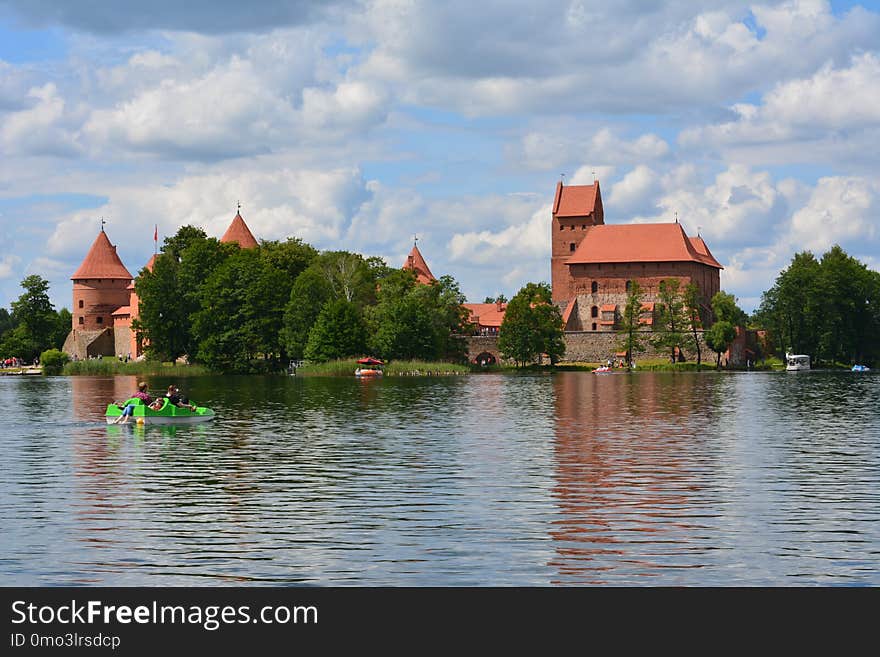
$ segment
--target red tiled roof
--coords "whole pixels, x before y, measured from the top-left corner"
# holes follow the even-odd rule
[[[411,270],[415,272],[418,282],[422,284],[430,284],[436,280],[428,267],[417,246],[414,245],[402,268],[406,270]]]
[[[612,325],[615,323],[614,320],[600,320],[598,323],[602,325]]]
[[[133,277],[123,264],[116,252],[116,247],[111,244],[103,229],[98,235],[80,266],[70,279],[124,279],[131,280]]]
[[[657,223],[653,224],[597,225],[587,227],[586,233],[574,254],[567,260],[567,264],[620,263],[637,262],[677,262],[694,261],[720,269],[724,269],[712,256],[700,238],[700,251],[694,245],[692,238],[688,238],[679,223]]]
[[[123,306],[116,309],[112,314],[112,316],[129,315],[131,314],[131,306]]]
[[[232,222],[220,240],[221,242],[226,243],[237,242],[240,248],[246,249],[258,247],[258,243],[244,221],[240,214],[241,213],[237,213]]]
[[[615,312],[617,307],[616,305],[612,304],[605,304],[600,307],[601,312]]]
[[[507,304],[501,304],[501,309],[499,312],[497,303],[485,304],[487,303],[466,303],[462,305],[470,312],[468,321],[475,323],[482,327],[500,327],[503,321],[506,312]]]
[[[557,186],[553,207],[553,215],[557,217],[578,217],[587,216],[595,210],[596,200],[600,194],[598,180],[592,185],[573,185],[565,186],[560,182]]]
[[[723,268],[712,255],[703,239],[700,236],[688,238],[692,246],[698,255],[704,262],[706,264]]]
[[[645,302],[641,304],[641,311],[648,311],[653,312],[655,308],[655,302]]]

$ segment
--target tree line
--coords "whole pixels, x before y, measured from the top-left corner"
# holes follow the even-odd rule
[[[187,225],[166,240],[152,270],[142,269],[134,285],[139,298],[139,318],[132,324],[142,337],[148,357],[171,361],[184,356],[218,371],[233,372],[267,371],[280,368],[290,360],[323,361],[368,353],[386,359],[462,360],[465,348],[459,335],[466,332],[467,311],[462,306],[465,299],[453,277],[445,276],[430,285],[419,285],[412,271],[388,267],[383,260],[345,251],[319,251],[299,239],[261,242],[258,248],[245,249],[210,238],[200,229]]]
[[[0,360],[15,358],[28,363],[33,362],[44,350],[61,348],[71,328],[72,320],[70,311],[66,308],[56,311],[49,297],[49,282],[38,275],[30,275],[22,280],[21,285],[24,291],[20,297],[11,303],[11,309],[0,308]]]
[[[788,267],[779,274],[773,286],[763,294],[760,305],[752,316],[752,325],[767,330],[770,345],[780,356],[786,352],[811,355],[813,361],[828,364],[876,364],[880,359],[880,274],[846,253],[840,246],[836,245],[818,259],[809,251],[797,253]]]

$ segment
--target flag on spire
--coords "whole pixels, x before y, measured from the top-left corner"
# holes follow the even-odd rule
[[[158,231],[157,224],[155,224],[154,227],[154,247],[155,245],[154,251],[157,252],[158,236]]]

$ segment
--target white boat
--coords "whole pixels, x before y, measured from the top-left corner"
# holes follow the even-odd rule
[[[810,356],[801,354],[790,354],[786,353],[786,371],[795,371],[810,370]]]

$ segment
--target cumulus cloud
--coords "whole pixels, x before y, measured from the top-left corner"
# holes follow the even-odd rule
[[[511,150],[511,156],[521,164],[529,168],[541,170],[554,169],[571,162],[592,162],[594,166],[642,163],[663,158],[669,154],[669,146],[665,140],[651,133],[641,135],[633,139],[626,139],[607,127],[600,128],[591,135],[586,136],[582,127],[567,122],[563,125],[550,129],[544,128],[528,131]]]
[[[13,254],[8,254],[0,257],[0,279],[5,279],[14,276],[17,270],[17,265],[21,262],[21,258]]]
[[[762,88],[777,79],[811,72],[824,61],[840,61],[853,52],[877,47],[880,23],[876,14],[858,9],[837,17],[824,0],[796,0],[779,7],[732,2],[719,11],[714,3],[617,3],[611,12],[604,3],[580,2],[533,3],[518,9],[505,2],[463,3],[408,3],[395,0],[375,0],[364,17],[365,31],[376,44],[363,68],[363,74],[400,82],[407,102],[454,108],[471,115],[524,112],[597,111],[657,112],[692,107],[694,103],[722,102]]]
[[[843,138],[864,134],[873,135],[872,143],[876,146],[880,121],[880,59],[875,53],[865,53],[854,57],[847,68],[835,68],[829,62],[809,78],[792,80],[778,85],[764,96],[760,104],[734,104],[735,120],[719,124],[690,128],[682,132],[680,139],[684,146],[704,148],[707,144],[716,148],[775,145],[786,149],[779,155],[791,157],[789,148],[792,142],[809,142],[820,160],[827,153],[828,145],[821,147],[821,142],[838,142]],[[864,148],[864,139],[854,139],[851,144]]]
[[[821,254],[835,244],[839,244],[852,253],[862,252],[871,245],[875,248],[879,246],[878,239],[877,217],[880,212],[880,186],[875,179],[848,177],[827,177],[819,180],[806,204],[793,214],[787,237],[789,243]]]
[[[67,110],[65,100],[60,96],[54,83],[48,83],[42,86],[30,89],[27,95],[32,101],[32,107],[8,114],[0,127],[0,139],[7,153],[68,156],[76,154],[81,151],[73,119]]]
[[[282,239],[298,237],[321,248],[337,248],[353,216],[370,195],[358,169],[308,170],[277,169],[244,171],[224,170],[196,176],[184,176],[172,186],[134,186],[115,189],[108,202],[99,208],[75,211],[60,219],[48,241],[48,254],[75,267],[93,241],[97,231],[96,216],[104,216],[108,219],[107,234],[119,247],[120,255],[133,273],[151,254],[154,223],[158,226],[160,240],[175,233],[181,225],[201,226],[210,236],[220,237],[231,222],[239,198],[243,203],[241,214],[258,239]]]

